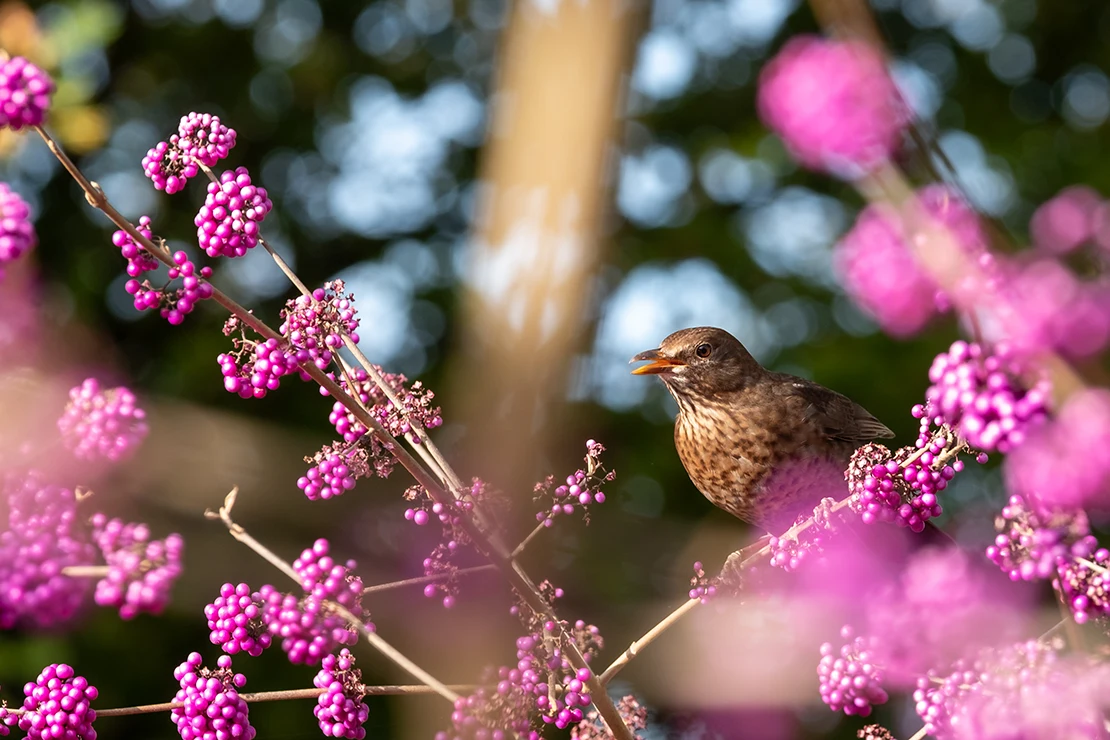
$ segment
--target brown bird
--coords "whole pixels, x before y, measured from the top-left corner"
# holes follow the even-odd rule
[[[764,369],[734,336],[718,328],[700,327],[681,330],[665,338],[660,347],[637,354],[631,361],[649,361],[631,372],[635,375],[657,374],[680,406],[675,426],[675,444],[680,459],[695,486],[714,504],[742,520],[779,535],[800,515],[811,509],[825,496],[841,499],[848,493],[843,474],[853,450],[866,442],[895,435],[864,408],[842,395],[809,380]]]

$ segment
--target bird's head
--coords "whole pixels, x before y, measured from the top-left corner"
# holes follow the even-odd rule
[[[648,361],[648,363],[632,370],[633,375],[658,374],[679,401],[681,396],[694,396],[711,397],[716,394],[740,389],[755,376],[765,371],[737,339],[722,329],[710,327],[697,327],[678,331],[666,337],[658,348],[640,352],[630,362]]]

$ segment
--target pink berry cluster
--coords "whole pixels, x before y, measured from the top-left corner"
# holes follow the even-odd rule
[[[514,606],[510,612],[522,620],[529,632],[517,640],[517,672],[509,671],[508,678],[510,685],[517,685],[531,698],[543,722],[563,729],[583,721],[585,708],[592,702],[586,682],[592,677],[588,668],[576,669],[570,662],[562,645],[554,644],[544,637],[558,632],[559,625],[531,611],[528,607]],[[578,620],[572,624],[564,621],[561,625],[588,662],[600,652],[604,643],[597,627]],[[563,596],[562,590],[545,581],[539,587],[541,595],[550,603]]]
[[[948,351],[937,355],[929,371],[930,386],[926,392],[927,403],[919,418],[926,417],[925,409],[934,411],[932,422],[938,425],[945,423],[957,429],[972,447],[986,451],[1011,452],[1024,442],[1027,430],[1045,419],[1051,388],[1047,378],[1043,378],[1028,390],[1018,380],[1020,369],[1011,351],[1005,346],[987,350],[977,344],[960,340],[953,343]]]
[[[885,703],[890,698],[882,686],[884,669],[874,662],[874,639],[867,637],[855,637],[851,626],[844,626],[841,631],[841,638],[847,641],[838,651],[831,643],[823,643],[820,650],[822,656],[817,669],[820,682],[820,694],[824,702],[834,711],[843,711],[848,715],[869,716],[874,705]]]
[[[218,183],[209,183],[206,200],[194,219],[200,246],[209,257],[240,257],[257,245],[259,237],[259,226],[273,207],[266,190],[253,184],[245,166],[222,172]]]
[[[1032,640],[1003,648],[983,651],[974,661],[959,661],[948,674],[931,673],[919,680],[914,696],[917,712],[930,736],[943,740],[960,740],[972,736],[986,740],[1002,740],[1015,737],[1036,738],[1096,738],[1104,735],[1102,711],[1105,705],[1105,689],[1110,673],[1105,665],[1092,665],[1083,659],[1062,656],[1051,644]]]
[[[460,696],[455,702],[451,716],[452,730],[436,732],[435,740],[506,740],[517,737],[527,740],[540,740],[543,735],[531,726],[535,706],[533,696],[522,687],[520,680],[520,670],[502,666],[494,673],[484,676],[482,683],[496,686],[492,689],[481,685],[469,696]]]
[[[910,555],[897,581],[872,594],[867,600],[865,634],[874,638],[875,661],[883,666],[885,687],[912,690],[918,678],[936,666],[945,666],[964,656],[969,645],[995,644],[1007,637],[1020,635],[1023,626],[1000,593],[988,590],[990,585],[975,561],[959,547],[923,547]]]
[[[160,264],[157,259],[137,243],[132,236],[123,230],[118,230],[113,233],[112,243],[121,250],[122,255],[128,262],[126,272],[131,278],[139,278],[143,273],[157,270]],[[153,239],[150,216],[142,215],[135,228],[148,239]],[[135,308],[140,308],[137,304]]]
[[[94,599],[99,606],[118,608],[121,618],[130,619],[142,612],[160,614],[169,603],[172,587],[182,571],[183,538],[175,533],[159,540],[152,540],[148,526],[140,523],[127,523],[117,518],[109,519],[105,514],[97,512],[92,518],[93,538],[109,568],[108,575],[97,582]]]
[[[1004,470],[1005,479],[1011,491],[1022,494],[1028,502],[1045,509],[1110,508],[1110,390],[1088,388],[1073,393],[1049,423],[1039,425],[1028,433],[1025,443],[1007,457]]]
[[[1021,495],[1013,494],[995,521],[999,531],[994,543],[986,549],[986,556],[1013,580],[1053,579],[1053,584],[1069,607],[1076,622],[1084,624],[1092,617],[1110,617],[1110,551],[1099,546],[1091,531],[1086,514],[1081,510],[1066,512],[1057,510],[1045,511],[1031,507]]]
[[[437,733],[436,740],[477,740],[481,738],[506,738],[512,735],[537,740],[542,736],[532,725],[532,718],[538,713],[543,722],[564,729],[582,722],[585,717],[584,710],[592,702],[586,683],[592,675],[588,667],[576,670],[569,662],[561,645],[553,643],[548,636],[557,633],[559,626],[520,604],[509,611],[524,622],[529,633],[517,639],[517,662],[515,666],[503,667],[482,683],[497,683],[493,690],[482,687],[467,697],[460,697],[452,714],[452,731]],[[604,643],[596,627],[579,621],[572,625],[562,623],[588,662],[598,654]],[[539,585],[540,594],[550,603],[562,596],[562,590],[545,581]]]
[[[834,263],[841,281],[849,295],[890,334],[904,338],[915,334],[941,312],[973,295],[981,295],[984,281],[992,274],[993,258],[987,250],[987,240],[977,215],[967,203],[946,186],[931,185],[922,189],[901,212],[886,204],[871,205],[862,210],[851,230],[834,247]],[[923,268],[911,245],[910,236],[915,218],[945,230],[951,241],[950,254],[934,250],[943,260],[945,273],[961,276],[944,290],[932,275]]]
[[[0,182],[0,278],[5,264],[16,260],[37,245],[37,236],[30,218],[30,209],[27,203],[5,183]]]
[[[181,118],[177,133],[171,136],[168,142],[158,142],[141,161],[145,175],[151,179],[156,189],[172,194],[182,190],[189,179],[199,173],[199,165],[213,167],[222,159],[228,156],[230,149],[235,146],[236,132],[222,124],[218,116],[193,112]]]
[[[612,481],[615,477],[615,472],[606,470],[600,459],[605,447],[600,443],[591,439],[586,442],[585,466],[565,478],[565,484],[555,485],[554,477],[550,476],[535,485],[533,495],[534,502],[545,507],[536,513],[536,519],[547,527],[552,526],[555,518],[561,515],[571,515],[580,509],[586,522],[589,522],[589,505],[605,503],[606,495],[601,489],[604,484]]]
[[[328,416],[342,440],[325,446],[315,455],[305,461],[315,464],[296,482],[310,500],[334,497],[352,489],[358,479],[374,474],[383,478],[390,476],[396,461],[390,449],[366,428],[351,411],[337,400]],[[442,425],[441,408],[431,405],[435,394],[418,381],[407,387],[405,375],[388,373],[376,368],[402,405],[397,409],[363,368],[354,368],[337,379],[337,383],[350,395],[394,437],[404,436],[412,431],[410,423],[415,422],[426,430]],[[358,323],[352,312],[344,321],[348,328],[343,331],[352,331]],[[327,390],[321,387],[321,395],[328,395]],[[343,295],[341,285],[335,295]],[[325,330],[326,336],[338,333]],[[412,435],[413,442],[418,443],[418,438]]]
[[[2,487],[8,510],[8,528],[0,534],[0,629],[10,629],[16,626],[45,629],[61,626],[73,619],[85,604],[92,585],[90,579],[69,577],[63,573],[68,566],[87,566],[96,563],[96,551],[78,517],[77,499],[72,490],[47,484],[43,475],[32,471],[26,474],[9,473]]]
[[[104,459],[118,463],[134,453],[149,431],[144,410],[137,405],[137,399],[133,392],[123,386],[102,390],[96,378],[88,378],[68,392],[70,400],[57,423],[65,445],[78,459],[87,460]]]
[[[281,314],[283,322],[279,330],[289,341],[293,348],[307,352],[307,359],[312,359],[322,371],[331,363],[331,353],[343,345],[343,336],[349,336],[356,344],[359,339],[357,332],[359,322],[353,294],[346,294],[344,280],[327,281],[310,296],[301,295],[288,301]]]
[[[318,698],[314,714],[325,737],[346,738],[353,740],[361,740],[367,735],[363,726],[368,717],[369,709],[363,701],[363,688],[360,669],[355,668],[355,657],[344,647],[338,654],[330,654],[324,657],[321,669],[314,678],[314,686],[325,690]]]
[[[633,695],[626,695],[616,702],[616,707],[625,725],[633,731],[634,737],[638,740],[643,740],[643,736],[638,733],[647,729],[648,711]],[[606,740],[612,736],[600,715],[596,710],[590,710],[579,724],[571,728],[571,734],[572,740]]]
[[[1039,512],[1019,494],[1013,494],[996,519],[997,534],[994,543],[986,549],[986,556],[1014,581],[1029,581],[1053,577],[1056,571],[1057,563],[1073,554],[1086,558],[1095,548],[1095,541],[1091,534],[1086,515],[1081,510],[1073,513],[1057,512]]]
[[[418,526],[425,526],[434,519],[438,521],[442,531],[441,540],[423,562],[424,575],[435,576],[438,580],[425,586],[424,595],[429,599],[443,593],[442,601],[445,608],[453,608],[458,592],[456,559],[463,547],[470,545],[473,541],[463,525],[463,518],[472,514],[476,506],[485,511],[497,501],[487,483],[474,477],[467,494],[453,502],[443,503],[436,501],[420,486],[412,486],[405,491],[404,498],[414,504],[404,510],[404,517]]]
[[[355,368],[351,374],[355,382],[353,388],[345,375],[337,381],[344,390],[358,400],[393,437],[402,437],[411,431],[410,422],[416,422],[425,430],[433,429],[443,424],[440,406],[433,406],[435,394],[418,380],[409,385],[405,375],[384,372],[380,367],[374,367],[401,403],[401,409],[396,408],[363,368]],[[343,439],[349,442],[360,439],[368,430],[344,405],[337,401],[333,405],[329,419]],[[321,394],[326,396],[326,391],[321,388]]]
[[[231,656],[225,654],[218,657],[216,670],[205,668],[200,653],[193,652],[174,670],[174,678],[179,681],[180,687],[173,700],[184,705],[171,710],[171,717],[182,740],[200,740],[221,739],[251,740],[255,735],[255,729],[249,724],[249,706],[239,694],[246,683],[245,675],[233,672]]]
[[[285,350],[278,339],[270,338],[263,341],[243,344],[242,349],[247,351],[237,353],[221,353],[217,358],[226,391],[237,394],[243,398],[262,398],[270,391],[277,390],[280,386],[281,378],[288,375],[301,372],[295,356]]]
[[[757,103],[760,115],[766,125],[779,135],[793,155],[807,167],[846,176],[855,176],[874,167],[891,156],[898,147],[909,116],[880,53],[866,43],[855,41],[836,41],[805,35],[792,38],[764,68],[759,80]]]
[[[212,274],[211,268],[206,266],[198,268],[189,258],[186,252],[179,250],[171,256],[173,266],[169,268],[167,283],[161,287],[154,287],[148,279],[140,279],[144,274],[159,269],[160,262],[135,241],[132,236],[122,229],[113,233],[112,243],[120,248],[122,254],[128,262],[126,270],[131,279],[125,283],[125,291],[132,296],[135,309],[140,311],[157,309],[160,315],[172,325],[180,325],[187,314],[191,313],[199,301],[211,298],[213,291],[211,284],[206,281]],[[138,231],[149,239],[153,238],[150,217],[141,216],[137,227]],[[173,280],[181,279],[179,287],[170,288]]]
[[[208,624],[212,644],[220,646],[225,653],[233,655],[243,651],[255,658],[272,644],[272,637],[263,618],[264,600],[259,592],[252,592],[247,583],[236,584],[224,583],[221,587],[219,596],[212,602],[206,605],[204,611]]]
[[[709,578],[701,561],[696,561],[693,565],[694,575],[690,580],[689,599],[698,599],[702,604],[706,604],[717,595],[718,587],[717,589],[716,579]]]
[[[50,96],[55,90],[55,84],[46,72],[22,57],[15,56],[0,64],[0,126],[18,131],[25,127],[42,125],[50,102]]]
[[[1086,624],[1092,617],[1104,619],[1110,617],[1110,550],[1104,547],[1095,547],[1095,543],[1088,539],[1086,544],[1094,550],[1085,552],[1073,546],[1070,557],[1058,563],[1057,577],[1053,582],[1054,587],[1059,591],[1065,604],[1069,606],[1074,620],[1079,624]]]
[[[1071,186],[1064,189],[1038,207],[1030,220],[1029,229],[1032,243],[1036,249],[1049,254],[1067,254],[1093,241],[1101,248],[1110,251],[1110,208],[1097,191],[1085,186]]]
[[[279,389],[282,377],[295,373],[304,381],[311,381],[311,376],[299,366],[296,352],[291,351],[285,340],[270,338],[260,341],[246,338],[246,330],[237,317],[232,316],[224,323],[223,334],[232,338],[233,352],[221,353],[217,358],[226,391],[237,394],[242,398],[263,398],[268,392]]]
[[[314,665],[340,645],[351,645],[357,641],[358,630],[334,609],[333,603],[344,607],[359,619],[363,619],[361,602],[363,586],[361,579],[351,573],[357,564],[351,559],[345,565],[335,562],[329,555],[329,542],[320,538],[294,562],[293,567],[301,579],[303,595],[285,594],[266,584],[258,592],[264,602],[263,617],[271,634],[282,639],[281,646],[292,663]]]
[[[35,681],[24,686],[25,697],[18,723],[20,730],[26,732],[28,740],[95,740],[97,734],[93,726],[97,714],[90,704],[98,698],[98,690],[83,677],[76,674],[73,668],[66,664],[52,664],[45,667]]]
[[[305,458],[305,462],[312,463],[305,475],[298,478],[297,485],[309,500],[329,499],[339,496],[355,487],[357,480],[368,476],[377,468],[371,466],[371,457],[367,447],[370,438],[366,437],[352,444],[341,442],[325,446],[313,456]]]
[[[832,497],[825,497],[815,506],[811,514],[804,513],[798,516],[791,527],[780,536],[771,535],[767,543],[770,550],[769,564],[786,572],[794,572],[804,565],[814,555],[822,553],[829,533],[834,527],[831,518],[833,505],[837,502]],[[797,533],[793,533],[794,528],[808,523],[809,525]]]
[[[892,454],[884,445],[868,444],[861,447],[853,454],[846,476],[851,497],[850,507],[868,524],[881,521],[893,522],[919,533],[924,529],[926,521],[939,515],[942,510],[937,494],[944,490],[957,471],[963,469],[963,461],[956,459],[949,466],[946,454],[951,436],[942,428],[941,432],[927,439],[923,452],[913,447],[905,447]]]

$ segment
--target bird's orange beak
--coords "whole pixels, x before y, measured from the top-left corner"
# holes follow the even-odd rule
[[[685,365],[685,363],[680,360],[663,355],[659,348],[638,353],[629,362],[649,361],[649,364],[638,367],[632,370],[631,374],[636,375],[655,374],[670,373],[674,367]]]

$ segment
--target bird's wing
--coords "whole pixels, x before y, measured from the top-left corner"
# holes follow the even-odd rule
[[[779,386],[802,401],[804,418],[818,425],[829,439],[846,442],[855,445],[865,443],[878,438],[890,438],[895,436],[892,431],[861,406],[845,396],[812,382],[797,378],[792,383]]]

